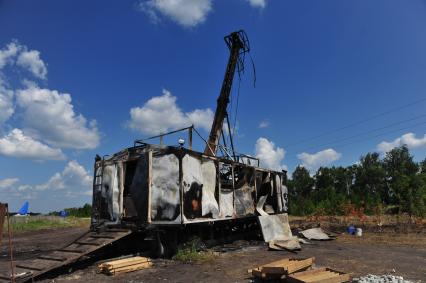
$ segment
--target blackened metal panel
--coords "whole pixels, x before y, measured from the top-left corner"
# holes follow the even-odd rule
[[[171,153],[169,154],[154,154],[152,160],[152,181],[150,189],[151,211],[151,221],[179,221],[178,217],[180,213],[180,195],[179,172],[179,160],[177,156]]]
[[[138,218],[142,220],[147,219],[148,207],[148,181],[149,159],[149,154],[148,153],[141,155],[137,162],[137,164],[131,185],[129,190],[131,195],[128,197],[128,201],[132,201],[133,203],[132,208],[129,204],[129,209],[133,208],[136,210]]]
[[[101,194],[104,201],[106,205],[106,210],[109,216],[109,220],[114,221],[118,220],[120,216],[119,209],[119,179],[117,167],[117,164],[113,164],[109,165],[106,165],[103,170],[102,183],[102,189]]]
[[[236,178],[235,183],[235,210],[237,217],[247,216],[254,214],[255,208],[254,202],[253,195],[255,195],[255,177],[253,169],[251,167],[241,166],[235,166],[234,169]]]
[[[182,183],[184,194],[184,205],[183,203],[184,211],[184,215],[187,221],[198,218],[209,218],[214,219],[219,217],[219,206],[215,197],[216,181],[216,167],[214,161],[200,156],[194,156],[187,154],[182,159]]]
[[[220,213],[219,218],[228,218],[234,216],[234,203],[233,174],[232,165],[220,162],[218,166],[219,168],[219,178],[220,186],[219,199]]]

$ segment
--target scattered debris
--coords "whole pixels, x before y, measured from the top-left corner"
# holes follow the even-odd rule
[[[301,248],[299,241],[300,240],[296,237],[293,237],[287,240],[273,240],[268,243],[270,249],[277,250],[283,250],[283,249],[291,251],[300,250]]]
[[[362,283],[413,283],[413,281],[405,280],[402,276],[386,275],[376,275],[368,274],[368,275],[361,277],[357,278],[353,278],[353,282]]]
[[[314,262],[315,258],[311,257],[312,258],[300,259],[295,259],[287,258],[267,264],[258,267],[254,269],[248,271],[253,276],[259,279],[278,279],[285,275],[288,275],[298,271],[305,270],[311,267]]]
[[[287,282],[296,283],[309,283],[330,282],[337,283],[350,281],[350,275],[339,271],[333,270],[329,268],[318,268],[320,269],[306,270],[308,271],[299,272],[289,275],[286,279]]]
[[[100,273],[104,273],[109,275],[113,275],[135,271],[151,267],[152,263],[149,258],[137,256],[137,257],[126,258],[124,259],[107,262],[100,264],[98,267]]]
[[[289,225],[288,218],[288,214],[279,214],[275,215],[258,216],[258,220],[260,225],[263,237],[265,242],[268,242],[276,240],[290,240],[293,236]]]
[[[312,228],[300,232],[304,237],[310,240],[330,240],[333,239],[320,228]]]
[[[299,243],[305,244],[312,245],[312,243],[302,238],[298,238]]]

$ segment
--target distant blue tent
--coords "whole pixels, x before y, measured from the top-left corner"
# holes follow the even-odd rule
[[[18,212],[19,215],[27,215],[28,213],[29,205],[28,201],[26,201]]]
[[[59,212],[59,216],[61,217],[65,217],[64,218],[68,216],[68,213],[64,210],[63,210]]]

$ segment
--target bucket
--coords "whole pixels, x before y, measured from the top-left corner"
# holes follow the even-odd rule
[[[360,228],[356,228],[356,230],[355,235],[359,237],[363,236],[362,235],[362,229]]]

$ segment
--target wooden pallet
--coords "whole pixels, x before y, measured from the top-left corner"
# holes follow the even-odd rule
[[[109,275],[113,275],[135,271],[151,267],[152,263],[150,259],[145,257],[141,257],[137,256],[138,257],[133,257],[101,263],[98,267],[99,272],[104,273]]]
[[[125,229],[106,229],[102,232],[90,231],[82,235],[77,239],[64,247],[58,249],[37,257],[36,259],[29,260],[17,261],[15,265],[15,278],[16,282],[25,282],[31,280],[36,277],[52,270],[74,262],[83,256],[93,252],[122,238],[130,234],[132,231]],[[11,274],[0,274],[0,283],[5,282],[11,282]]]
[[[329,268],[318,268],[320,269],[309,270],[292,274],[287,277],[287,282],[296,283],[336,283],[347,282],[351,280],[350,275],[339,271],[333,270]]]
[[[298,271],[305,270],[311,267],[315,260],[312,256],[311,258],[301,259],[287,258],[266,264],[254,269],[250,270],[252,275],[257,278],[262,279],[278,279],[285,275],[288,275]]]

